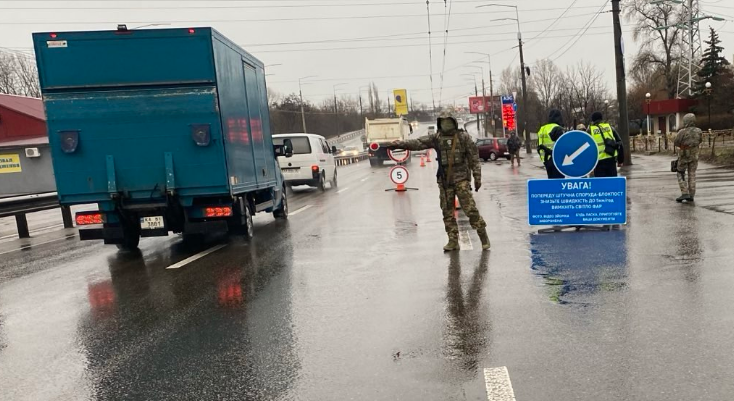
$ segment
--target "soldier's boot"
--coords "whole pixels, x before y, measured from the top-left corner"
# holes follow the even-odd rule
[[[481,229],[477,230],[477,232],[481,241],[482,245],[482,250],[489,250],[490,248],[490,241],[485,227]]]
[[[460,248],[458,241],[458,236],[454,235],[449,235],[449,240],[447,244],[443,247],[444,252],[450,252],[459,250]]]
[[[688,194],[684,194],[682,195],[675,200],[679,203],[691,201],[694,199]]]

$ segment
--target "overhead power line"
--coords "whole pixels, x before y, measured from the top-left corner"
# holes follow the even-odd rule
[[[427,17],[428,27],[428,42],[429,60],[429,70],[430,74],[429,77],[431,88],[431,93],[433,109],[435,110],[436,105],[434,92],[433,90],[434,86],[433,77],[433,67],[432,52],[431,29],[430,1],[426,0]]]
[[[549,56],[547,58],[553,57],[552,60],[555,61],[557,60],[567,53],[570,49],[574,47],[577,42],[583,37],[602,13],[605,8],[609,2],[609,0],[607,0],[600,8],[598,12],[592,17],[578,33],[575,37],[571,39]],[[552,56],[565,48],[562,53],[555,57]]]
[[[146,21],[126,21],[127,24],[146,24],[159,23],[182,24],[217,23],[251,22],[251,23],[262,22],[297,21],[332,20],[362,20],[398,18],[406,18],[425,17],[425,15],[417,14],[394,14],[392,15],[376,15],[354,16],[305,17],[280,18],[264,19],[237,19],[215,20],[168,20]],[[5,25],[84,25],[118,24],[121,21],[2,21],[0,24]],[[495,12],[468,12],[466,13],[453,13],[460,15],[498,14]],[[578,16],[589,15],[584,14]],[[546,21],[544,19],[539,21]]]

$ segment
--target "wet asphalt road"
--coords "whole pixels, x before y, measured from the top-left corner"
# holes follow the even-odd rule
[[[339,169],[340,187],[326,192],[297,188],[290,198],[291,217],[286,223],[265,215],[256,218],[256,237],[250,244],[238,237],[214,239],[195,246],[183,244],[178,236],[142,240],[139,253],[124,253],[94,242],[79,242],[72,230],[41,234],[31,240],[0,242],[0,399],[15,400],[486,400],[483,368],[507,367],[517,400],[726,400],[734,395],[734,275],[730,242],[734,229],[733,171],[702,166],[696,206],[676,204],[677,186],[667,158],[637,157],[629,171],[629,225],[620,231],[538,234],[526,225],[525,179],[544,175],[526,159],[521,169],[490,163],[483,165],[484,186],[475,198],[491,228],[492,252],[481,254],[475,233],[470,233],[462,251],[446,256],[440,249],[445,243],[432,164],[422,169],[415,160],[408,185],[420,189],[402,194],[389,193],[388,168],[372,169],[365,163]],[[226,247],[174,270],[165,268],[219,244]],[[461,229],[468,229],[466,218],[460,215]]]

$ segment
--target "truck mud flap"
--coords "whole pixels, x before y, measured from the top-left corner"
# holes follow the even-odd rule
[[[110,227],[106,228],[79,229],[79,234],[80,240],[105,240],[105,243],[116,243],[124,238],[124,233],[122,227]]]
[[[198,222],[186,222],[184,229],[184,234],[206,234],[221,233],[225,233],[229,231],[227,221],[223,220],[216,220],[218,221]]]
[[[168,229],[164,228],[163,229],[141,230],[141,237],[145,238],[146,237],[157,237],[168,236],[169,232],[168,233]]]

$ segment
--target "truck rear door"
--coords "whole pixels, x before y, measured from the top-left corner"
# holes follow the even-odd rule
[[[114,32],[83,32],[34,35],[40,78],[48,120],[48,128],[59,195],[62,202],[75,203],[103,201],[117,195],[138,201],[165,197],[167,192],[185,196],[225,193],[229,191],[222,138],[210,33],[206,29],[194,30],[185,29]],[[76,142],[72,150],[68,142]]]

